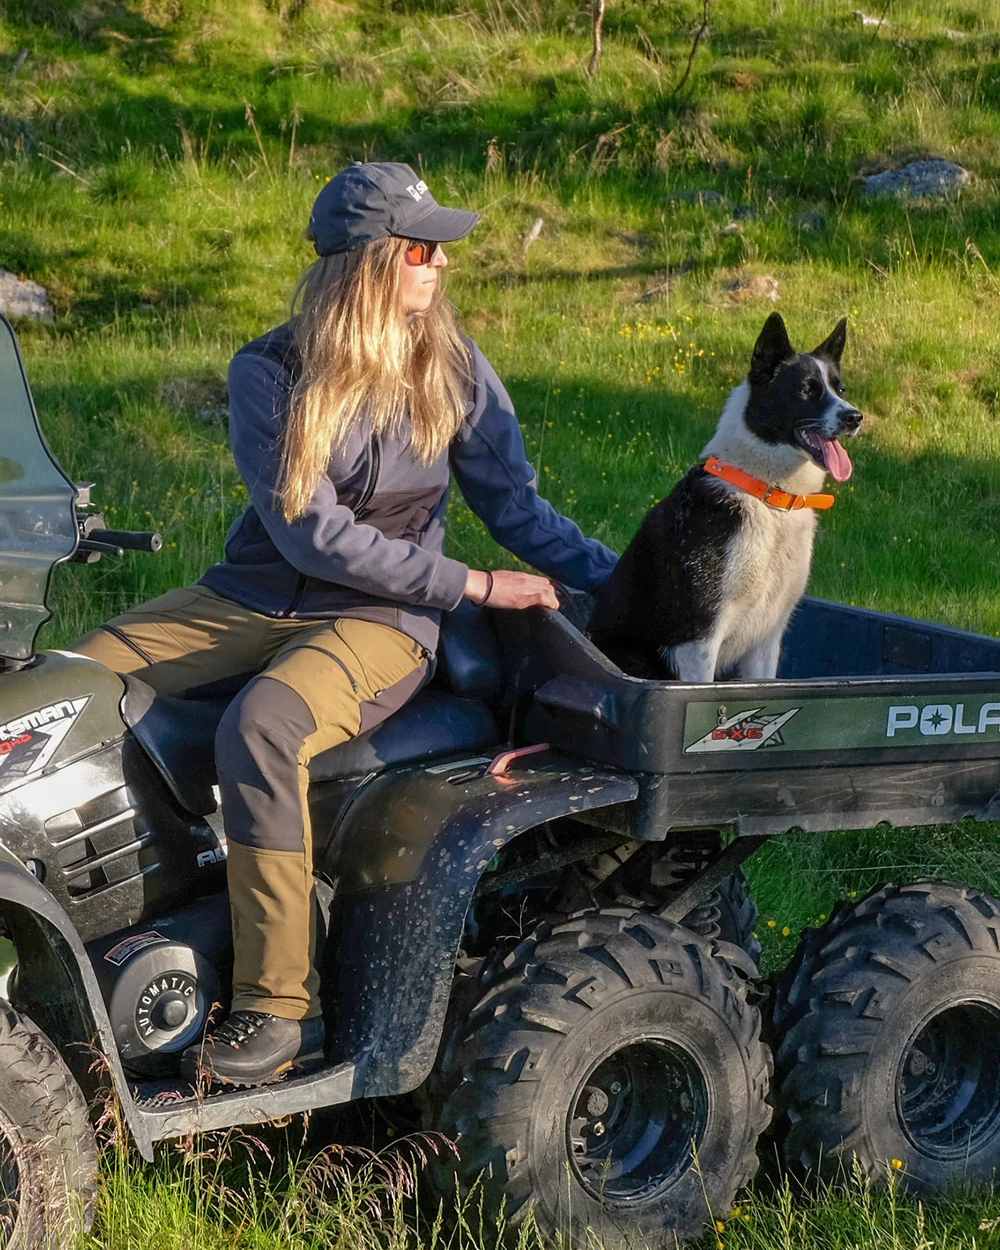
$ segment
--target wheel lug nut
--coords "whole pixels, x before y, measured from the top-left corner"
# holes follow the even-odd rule
[[[610,1091],[614,1096],[620,1093],[622,1089],[621,1082],[615,1081],[610,1085]]]
[[[595,1136],[602,1136],[605,1132],[605,1124],[601,1121],[599,1121],[594,1124],[593,1129]]]

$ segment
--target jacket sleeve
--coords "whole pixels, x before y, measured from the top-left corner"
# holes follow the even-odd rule
[[[473,409],[451,447],[451,467],[469,507],[481,518],[496,541],[531,565],[575,589],[593,590],[607,579],[617,563],[618,555],[597,540],[586,538],[575,523],[558,512],[538,493],[536,474],[527,458],[522,435],[510,397],[478,346],[470,342],[475,383]]]
[[[455,608],[464,595],[468,566],[403,539],[389,539],[373,526],[357,522],[351,509],[338,502],[335,485],[324,473],[304,514],[291,524],[282,515],[277,489],[280,462],[280,433],[290,393],[285,372],[275,361],[250,354],[237,354],[229,368],[230,440],[236,464],[249,492],[251,502],[278,551],[300,573],[396,601],[448,610]]]

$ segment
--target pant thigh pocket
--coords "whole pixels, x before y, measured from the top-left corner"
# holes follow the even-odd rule
[[[389,626],[353,618],[341,618],[332,623],[333,632],[346,653],[343,659],[355,669],[360,684],[376,697],[414,672],[427,659],[425,650],[405,634]]]
[[[180,588],[142,604],[111,622],[125,634],[141,636],[164,637],[170,640],[175,650],[186,652],[206,651],[212,648],[220,637],[237,638],[241,632],[218,611],[213,600],[206,599],[197,588]]]

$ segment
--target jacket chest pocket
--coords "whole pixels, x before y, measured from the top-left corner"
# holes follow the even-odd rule
[[[337,495],[337,501],[357,513],[373,491],[376,477],[372,460],[372,441],[366,438],[362,440],[353,440],[344,448],[338,451],[328,464],[327,476],[334,485]]]
[[[433,511],[431,507],[420,507],[414,510],[399,537],[412,541],[420,537],[426,529],[430,521]]]

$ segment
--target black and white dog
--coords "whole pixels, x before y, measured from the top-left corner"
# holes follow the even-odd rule
[[[636,676],[704,683],[730,676],[754,680],[776,676],[782,637],[793,609],[805,590],[810,566],[817,510],[832,506],[833,496],[817,494],[827,473],[841,483],[852,475],[852,462],[838,439],[858,432],[863,415],[845,399],[839,366],[846,340],[846,320],[841,320],[826,340],[809,354],[794,351],[782,319],[776,312],[768,318],[754,348],[748,378],[732,392],[702,459],[648,515],[606,584],[600,589],[588,631],[595,644],[625,671]]]

